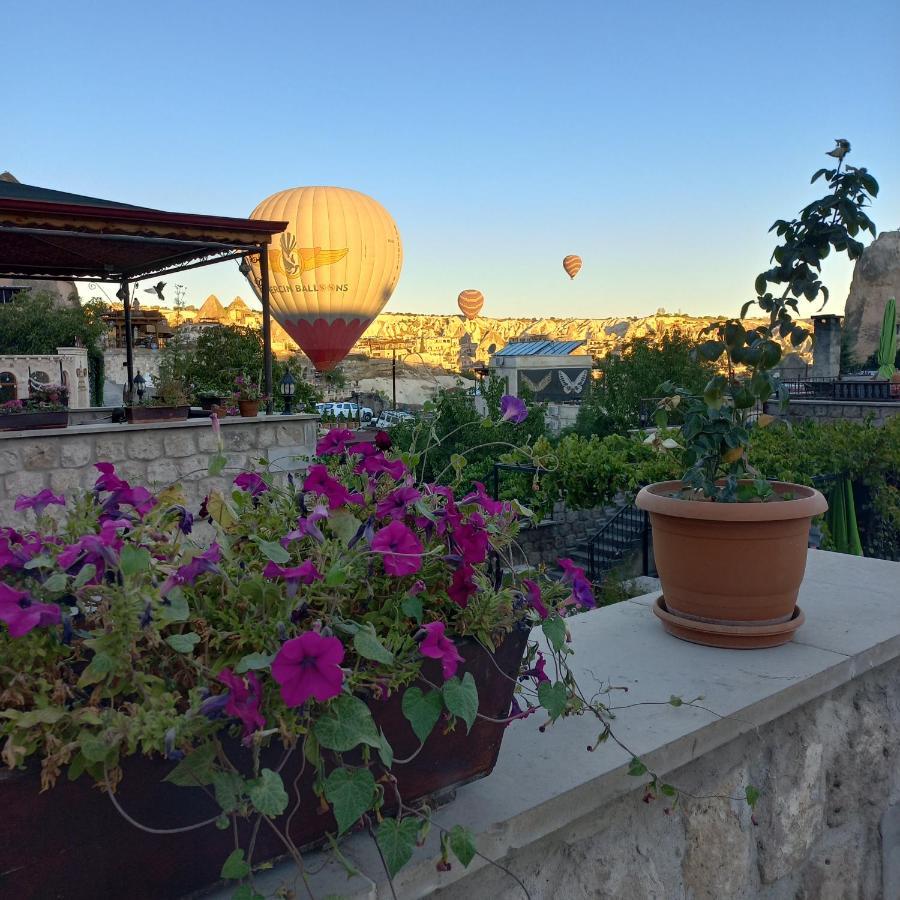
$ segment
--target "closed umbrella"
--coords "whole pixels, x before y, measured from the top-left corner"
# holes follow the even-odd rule
[[[896,315],[896,299],[892,297],[887,302],[882,323],[877,357],[878,367],[878,377],[889,381],[894,373],[894,364],[897,352]]]

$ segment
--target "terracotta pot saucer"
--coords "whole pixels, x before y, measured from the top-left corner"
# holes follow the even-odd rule
[[[781,623],[765,625],[726,625],[686,618],[672,613],[667,609],[664,598],[661,594],[655,602],[653,609],[655,615],[661,620],[666,631],[679,639],[707,646],[732,649],[754,649],[778,646],[791,640],[795,632],[805,622],[805,616],[799,606],[795,606],[793,614],[789,620]]]

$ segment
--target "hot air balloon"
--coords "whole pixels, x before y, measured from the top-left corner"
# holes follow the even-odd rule
[[[567,255],[563,260],[563,267],[564,269],[571,279],[574,279],[582,267],[582,259],[576,255]]]
[[[301,348],[320,372],[332,370],[346,355],[388,301],[398,281],[402,263],[402,246],[397,227],[389,213],[374,198],[345,188],[315,186],[280,191],[258,204],[250,218],[287,220],[289,225],[268,250],[270,278],[270,306],[272,315]],[[261,280],[258,255],[251,255],[249,280],[258,298],[261,294]]]
[[[484,303],[484,296],[479,290],[463,290],[458,297],[458,305],[460,310],[469,321],[473,320],[479,315]]]

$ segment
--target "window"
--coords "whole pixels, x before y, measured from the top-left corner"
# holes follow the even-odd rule
[[[13,301],[16,296],[21,293],[26,292],[31,289],[27,287],[0,287],[0,304],[7,304]]]

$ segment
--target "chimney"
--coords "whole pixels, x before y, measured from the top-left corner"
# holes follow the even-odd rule
[[[813,359],[810,376],[816,378],[837,379],[840,373],[842,317],[837,315],[829,314],[813,316],[814,332]]]

